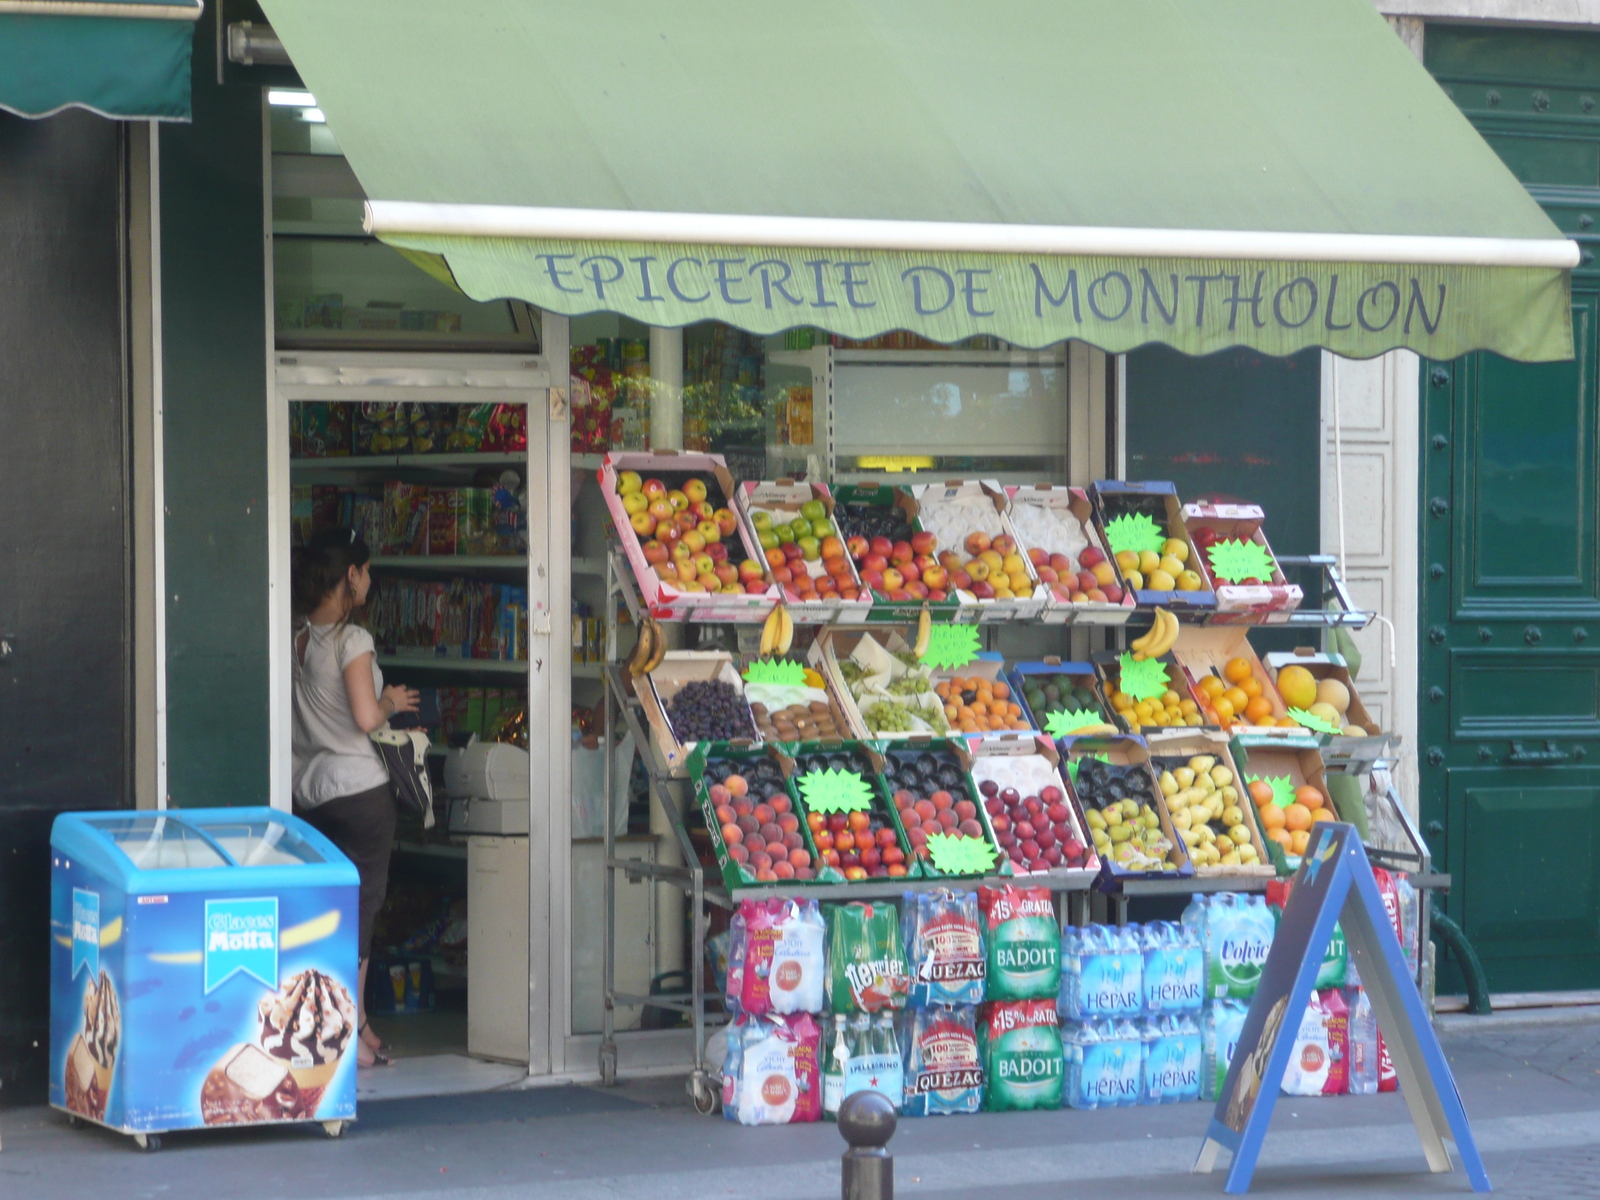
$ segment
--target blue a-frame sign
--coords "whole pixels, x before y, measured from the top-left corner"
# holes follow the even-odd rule
[[[1339,923],[1374,1010],[1431,1171],[1441,1173],[1453,1170],[1446,1140],[1453,1142],[1475,1192],[1491,1190],[1449,1068],[1407,966],[1359,838],[1351,825],[1319,822],[1299,870],[1216,1105],[1194,1172],[1210,1173],[1222,1148],[1233,1152],[1224,1191],[1239,1195],[1248,1191],[1298,1029],[1335,923]]]

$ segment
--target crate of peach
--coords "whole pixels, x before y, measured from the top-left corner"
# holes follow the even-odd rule
[[[949,678],[935,677],[934,693],[943,702],[945,716],[953,730],[961,734],[980,734],[1029,731],[1033,729],[1022,706],[1012,694],[1010,687],[1003,679],[986,677],[982,675],[956,675]]]
[[[1009,499],[999,483],[985,479],[913,486],[912,493],[917,503],[917,530],[933,535],[942,550],[937,561],[943,566],[963,605],[958,620],[986,623],[1036,619],[1045,609],[1049,593],[1020,543],[1007,514]]]
[[[718,742],[698,742],[689,756],[689,775],[702,811],[713,850],[727,887],[734,888],[781,882],[793,886],[844,882],[844,876],[820,856],[789,781],[795,762],[774,748],[745,748]]]
[[[1337,821],[1339,817],[1330,802],[1322,759],[1312,735],[1307,731],[1293,741],[1278,737],[1265,737],[1254,731],[1234,737],[1232,749],[1264,837],[1280,848],[1292,867],[1306,850],[1312,826],[1319,821]]]

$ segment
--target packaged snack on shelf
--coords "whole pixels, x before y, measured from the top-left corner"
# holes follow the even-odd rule
[[[1262,736],[1263,730],[1235,735],[1231,747],[1265,840],[1277,843],[1290,866],[1296,866],[1309,841],[1311,826],[1319,820],[1336,820],[1315,735],[1309,731],[1284,731],[1288,736]]]
[[[971,773],[979,792],[983,812],[992,826],[999,845],[1017,876],[1047,873],[1085,880],[1097,873],[1100,865],[1081,814],[1076,808],[1060,772],[1060,756],[1050,738],[1040,735],[1008,735],[967,740],[972,758]]]
[[[826,967],[825,950],[826,925],[815,900],[774,898],[763,900],[745,899],[738,908],[743,924],[743,956],[740,1010],[751,1015],[823,1011]]]
[[[1059,935],[1050,891],[1042,887],[1008,886],[979,888],[979,904],[984,918],[983,931],[987,962],[986,993],[989,1000],[1049,1000],[1052,1013],[1060,990],[1061,972]]]
[[[600,471],[600,489],[650,615],[661,619],[715,622],[752,622],[766,619],[779,597],[776,587],[766,581],[761,555],[742,529],[732,508],[735,485],[723,456],[695,453],[614,451],[604,457]],[[708,517],[700,505],[712,505]]]
[[[1187,532],[1183,512],[1173,483],[1162,481],[1138,482],[1102,480],[1091,485],[1090,497],[1102,539],[1112,554],[1119,584],[1132,590],[1136,604],[1142,608],[1164,607],[1170,610],[1207,616],[1216,612],[1216,597],[1197,565],[1197,554]]]
[[[303,546],[309,543],[313,532],[313,485],[296,483],[291,486],[291,545],[295,547]]]
[[[1197,877],[1218,876],[1271,877],[1276,874],[1259,829],[1256,812],[1231,751],[1229,737],[1212,729],[1153,729],[1145,737],[1161,791],[1177,834],[1185,841]]]
[[[897,908],[891,903],[851,903],[826,906],[825,911],[828,927],[828,1007],[831,1012],[872,1013],[906,1006],[910,982]]]
[[[911,1116],[974,1114],[983,1106],[984,1072],[977,1042],[976,1011],[971,1005],[936,1004],[914,1010],[907,1019],[903,1114]]]
[[[853,737],[863,740],[903,738],[918,735],[941,735],[949,729],[943,702],[936,693],[931,670],[918,661],[901,633],[896,629],[828,630],[820,632],[808,652],[808,662],[822,674],[839,699]]]
[[[1205,951],[1205,994],[1207,1001],[1226,998],[1248,1000],[1254,996],[1275,935],[1276,922],[1262,895],[1221,892],[1208,895],[1196,895],[1181,916],[1182,923],[1195,929]]]
[[[1133,596],[1123,586],[1093,517],[1093,507],[1083,488],[1042,483],[1029,486],[1007,486],[1010,521],[1048,597],[1039,619],[1043,624],[1122,625],[1134,612]]]
[[[486,426],[482,448],[483,452],[502,453],[521,453],[527,451],[526,405],[518,403],[503,403],[495,405]]]
[[[813,881],[820,883],[844,883],[843,874],[823,864],[790,781],[793,762],[774,748],[735,747],[723,742],[701,742],[692,750],[687,768],[725,884],[731,888],[780,881],[801,891]]]
[[[455,426],[448,434],[445,440],[445,451],[452,453],[477,453],[482,451],[489,422],[496,406],[492,404],[457,406]]]
[[[1142,1082],[1143,1042],[1139,1026],[1130,1020],[1101,1020],[1069,1023],[1064,1029],[1065,1099],[1068,1106],[1075,1109],[1133,1106],[1139,1102]]]
[[[302,414],[301,452],[303,457],[310,458],[341,457],[351,455],[351,406],[347,404],[312,401],[297,404]]]
[[[1206,720],[1199,698],[1191,689],[1173,655],[1167,654],[1136,664],[1141,673],[1136,682],[1124,679],[1124,674],[1131,674],[1133,661],[1128,651],[1098,651],[1091,656],[1115,724],[1136,735],[1158,728],[1202,726]]]
[[[1203,1054],[1199,1026],[1193,1014],[1181,1013],[1147,1018],[1141,1023],[1142,1058],[1140,1104],[1166,1104],[1197,1100],[1200,1094]]]
[[[983,808],[969,770],[973,757],[965,744],[957,739],[917,739],[878,743],[882,765],[882,781],[913,854],[925,877],[1011,875],[1013,870],[1000,849],[988,814]]]
[[[918,506],[917,529],[936,537],[940,563],[962,602],[963,618],[985,623],[1035,619],[1044,611],[1050,590],[1042,584],[1007,515],[1008,497],[999,483],[990,479],[916,485],[911,490]]]
[[[1302,589],[1285,577],[1262,530],[1264,510],[1254,505],[1200,502],[1183,505],[1185,524],[1202,572],[1217,596],[1217,611],[1209,620],[1214,623],[1284,624],[1303,601]]]
[[[1282,1094],[1304,1096],[1345,1094],[1348,1083],[1348,1009],[1340,992],[1336,988],[1312,992],[1294,1037],[1294,1044],[1283,1077]]]
[[[1088,662],[1064,662],[1058,658],[1048,657],[1042,660],[1013,663],[1006,675],[1013,697],[1021,704],[1030,727],[1054,737],[1116,732],[1117,728],[1099,689],[1099,680],[1093,664]]]
[[[1201,1099],[1214,1101],[1222,1090],[1250,1006],[1245,1001],[1226,999],[1207,1001],[1201,1017],[1202,1057],[1202,1076]]]
[[[1382,726],[1366,709],[1356,689],[1345,660],[1338,654],[1316,652],[1309,647],[1298,647],[1291,652],[1276,652],[1265,655],[1265,666],[1279,695],[1287,705],[1292,695],[1294,706],[1341,728],[1340,739],[1351,739],[1382,736]],[[1336,747],[1346,753],[1354,749],[1350,742],[1341,740]]]
[[[983,1110],[992,1112],[1060,1109],[1063,1100],[1065,1066],[1060,1024],[1053,1000],[1035,1000],[986,1003],[978,1023],[978,1041],[984,1076]]]
[[[722,1079],[722,1099],[725,1118],[744,1125],[777,1125],[820,1120],[821,1112],[821,1085],[819,1065],[820,1033],[812,1017],[804,1014],[768,1018],[742,1015],[730,1026]]]
[[[845,539],[834,520],[835,503],[827,485],[785,480],[740,483],[735,494],[738,513],[745,525],[745,536],[760,547],[767,580],[780,588],[793,616],[820,621],[864,619],[871,606],[870,592],[864,589],[846,547]]]
[[[974,892],[942,889],[930,892],[906,892],[902,898],[902,932],[911,974],[910,1005],[914,1008],[981,1004],[985,998],[986,958],[982,944],[978,898]]]
[[[1264,665],[1249,642],[1247,627],[1184,625],[1170,650],[1192,695],[1199,704],[1204,724],[1238,732],[1247,729],[1253,734],[1268,731],[1280,731],[1280,736],[1306,732],[1291,714]]]
[[[388,555],[426,555],[428,551],[431,512],[427,487],[390,480],[384,484],[384,499],[386,522],[384,550]]]
[[[1141,738],[1123,735],[1107,737],[1076,737],[1057,741],[1072,794],[1080,805],[1091,843],[1099,854],[1103,872],[1113,879],[1168,876],[1182,878],[1194,875],[1184,840],[1177,835],[1150,764],[1149,751]]]
[[[907,489],[869,482],[834,487],[834,520],[846,540],[846,549],[864,586],[872,591],[872,606],[866,621],[897,623],[917,620],[925,604],[934,622],[949,622],[956,619],[964,607],[951,585],[949,568],[941,556],[935,535],[916,528],[919,505]],[[910,581],[928,589],[927,598],[909,588],[896,562],[917,564],[918,578]],[[932,566],[917,563],[918,558],[932,559]]]
[[[1143,934],[1137,925],[1121,927],[1093,924],[1062,929],[1060,937],[1061,981],[1056,1004],[1063,1020],[1078,1021],[1140,1016],[1145,1007]]]
[[[461,519],[462,489],[452,487],[430,488],[429,553],[434,556],[453,555],[457,553],[459,524]]]
[[[810,831],[823,863],[841,871],[847,881],[894,878],[919,878],[923,872],[912,855],[911,845],[879,781],[884,761],[871,746],[845,741],[809,741],[788,746],[794,765],[791,782],[801,807],[800,814]],[[861,780],[853,789],[849,807],[819,804],[812,809],[806,801],[818,773],[826,779],[843,774]]]

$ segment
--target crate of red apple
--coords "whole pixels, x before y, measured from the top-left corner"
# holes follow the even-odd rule
[[[1042,585],[1007,516],[1008,496],[997,481],[969,480],[916,486],[911,490],[918,506],[917,528],[936,537],[937,563],[945,569],[951,589],[962,602],[961,619],[986,623],[1036,619],[1044,610],[1049,593]]]
[[[1284,624],[1303,601],[1302,589],[1285,578],[1262,528],[1265,510],[1252,504],[1186,503],[1182,509],[1189,538],[1196,548],[1199,566],[1215,591],[1218,611],[1207,623]]]
[[[906,489],[868,482],[833,488],[834,518],[863,587],[871,592],[872,605],[868,621],[897,623],[916,620],[925,604],[934,621],[950,621],[957,618],[962,604],[951,586],[949,572],[936,557],[937,539],[915,527],[919,505]]]
[[[1048,601],[1039,618],[1042,624],[1125,624],[1134,611],[1133,597],[1125,590],[1110,561],[1108,551],[1094,521],[1091,501],[1082,488],[1046,484],[1007,487],[1010,521],[1018,539],[1048,593]]]
[[[600,488],[650,614],[662,619],[727,622],[762,620],[779,599],[752,544],[748,544],[733,510],[734,483],[721,455],[616,452],[606,455],[599,472]]]

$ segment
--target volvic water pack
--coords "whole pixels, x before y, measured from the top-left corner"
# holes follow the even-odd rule
[[[1064,1072],[1063,1048],[1058,1017],[1052,999],[988,1003],[978,1026],[979,1047],[984,1069],[984,1109],[989,1112],[1060,1108],[1063,1100]]]
[[[989,1000],[1055,1000],[1060,990],[1060,954],[1059,935],[1050,894],[1047,889],[1009,886],[979,889],[987,963],[986,993]]]
[[[904,1114],[910,1116],[968,1114],[981,1110],[984,1074],[977,1043],[975,1010],[970,1006],[935,1005],[908,1013],[906,1044]]]
[[[939,891],[905,894],[902,898],[902,933],[911,974],[910,1006],[921,1008],[939,1004],[976,1005],[985,999],[986,966],[977,895],[971,891]]]
[[[1143,1060],[1143,1043],[1139,1028],[1131,1021],[1106,1019],[1073,1023],[1067,1027],[1065,1039],[1066,1074],[1065,1099],[1070,1107],[1080,1109],[1137,1105],[1141,1092]]]
[[[1152,922],[1143,926],[1140,939],[1143,956],[1143,1010],[1146,1016],[1185,1012],[1199,1013],[1204,999],[1204,951],[1197,931],[1179,922]]]
[[[1061,934],[1062,985],[1058,995],[1058,1008],[1064,1020],[1090,1020],[1103,1017],[1137,1016],[1142,1010],[1144,1002],[1144,954],[1141,948],[1142,934],[1138,926],[1120,928],[1101,924],[1081,927],[1069,927]]]
[[[1275,920],[1263,897],[1225,892],[1208,896],[1196,894],[1182,915],[1182,924],[1195,929],[1204,947],[1205,959],[1205,994],[1207,999],[1231,998],[1248,1000],[1253,997],[1275,933]]]
[[[1238,1042],[1249,1006],[1241,1001],[1222,999],[1208,1003],[1201,1018],[1202,1060],[1202,1099],[1213,1101],[1222,1089],[1230,1063]]]
[[[1191,1015],[1184,1013],[1147,1018],[1141,1027],[1142,1053],[1140,1104],[1161,1104],[1197,1100],[1200,1094],[1202,1066],[1202,1046],[1199,1026]]]

